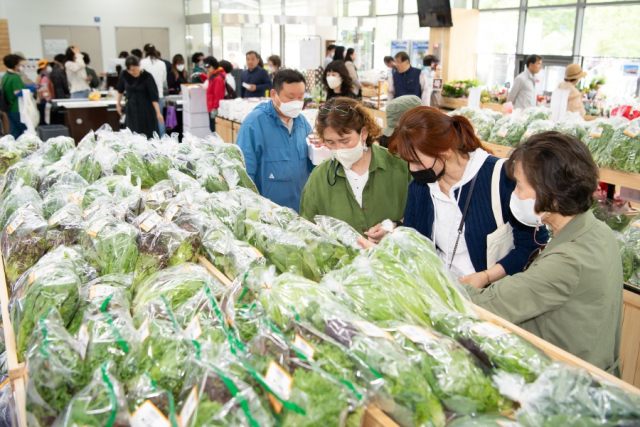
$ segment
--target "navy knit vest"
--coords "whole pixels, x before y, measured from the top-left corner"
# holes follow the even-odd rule
[[[421,98],[422,92],[420,82],[420,78],[421,70],[414,67],[410,67],[409,70],[404,73],[397,72],[393,73],[393,78],[395,91],[394,98],[406,95],[414,95]]]

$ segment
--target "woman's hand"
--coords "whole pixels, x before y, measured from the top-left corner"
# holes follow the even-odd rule
[[[483,272],[475,273],[468,275],[458,280],[462,283],[467,283],[474,287],[478,289],[482,289],[490,283],[488,274],[484,270]]]
[[[383,229],[382,230],[382,225],[383,224],[379,223],[368,231],[364,233],[369,239],[372,243],[378,244],[380,241],[387,233],[388,232]]]
[[[363,249],[367,249],[377,245],[373,242],[362,237],[359,237],[358,240],[358,245]]]
[[[117,106],[116,107],[118,115],[121,116],[123,115],[121,107],[119,103],[115,105]]]
[[[164,119],[162,114],[161,113],[157,113],[157,119],[160,123],[164,123]]]
[[[78,45],[77,44],[72,47],[72,51],[76,54],[80,54],[81,53]]]

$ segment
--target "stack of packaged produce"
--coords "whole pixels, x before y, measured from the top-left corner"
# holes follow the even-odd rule
[[[570,134],[580,139],[586,144],[593,155],[595,161],[600,167],[612,169],[630,173],[640,173],[640,162],[636,160],[640,157],[640,118],[630,120],[621,116],[613,116],[609,118],[601,118],[587,123],[578,113],[568,113],[560,120],[556,122],[550,120],[551,110],[547,108],[539,107],[530,108],[500,117],[495,121],[494,113],[489,110],[477,110],[466,107],[454,111],[448,114],[454,115],[458,114],[463,115],[470,119],[479,138],[484,141],[507,146],[514,147],[527,140],[530,136],[547,131],[555,131]]]
[[[10,294],[10,320],[16,336],[17,354],[28,370],[26,407],[29,426],[361,426],[367,406],[374,404],[402,426],[479,425],[510,421],[500,415],[515,410],[520,425],[607,425],[640,422],[640,398],[608,384],[593,381],[587,373],[556,364],[523,338],[477,317],[462,290],[442,265],[429,241],[414,230],[400,227],[386,236],[376,248],[360,252],[356,242],[359,234],[346,224],[332,218],[318,217],[313,225],[289,209],[275,207],[257,193],[245,170],[241,151],[212,137],[204,140],[187,136],[181,145],[172,137],[148,140],[135,134],[104,129],[83,139],[77,146],[68,137],[34,142],[35,150],[7,169],[0,205],[1,243]],[[205,257],[234,282],[226,287],[196,261]]]

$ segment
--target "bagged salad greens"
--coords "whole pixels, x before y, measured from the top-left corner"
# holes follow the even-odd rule
[[[173,197],[177,194],[170,180],[166,180],[158,183],[151,187],[148,192],[143,196],[144,204],[146,209],[160,210],[164,211]]]
[[[142,155],[135,151],[131,150],[126,151],[118,152],[118,156],[115,164],[113,168],[114,172],[120,175],[129,175],[129,170],[130,172],[132,185],[136,185],[139,178],[142,188],[148,189],[152,187],[156,182],[151,176],[147,169]]]
[[[171,159],[167,156],[162,153],[158,152],[149,152],[144,155],[145,164],[151,178],[157,183],[169,179],[168,171],[173,169],[173,163]]]
[[[458,414],[472,414],[489,412],[496,413],[511,409],[511,403],[501,395],[493,385],[490,374],[470,352],[452,339],[420,326],[403,324],[398,324],[393,334],[395,341],[399,344],[410,359],[419,367],[437,396],[446,408]]]
[[[526,382],[533,382],[551,363],[550,359],[532,344],[506,329],[475,317],[458,313],[431,313],[431,317],[434,322],[435,329],[459,342],[473,353],[481,362],[495,370],[501,370],[508,373],[522,376]]]
[[[37,208],[30,204],[16,209],[9,218],[0,238],[3,259],[5,264],[5,272],[8,283],[13,284],[25,271],[38,262],[48,249],[48,243],[46,239],[47,223]]]
[[[575,112],[567,112],[560,121],[556,123],[553,129],[555,131],[575,136],[576,138],[581,139],[584,137],[586,123],[583,117],[579,113]]]
[[[98,158],[98,154],[92,150],[80,150],[75,153],[73,159],[74,165],[73,163],[74,170],[90,184],[91,184],[100,178],[102,172],[102,168]]]
[[[0,140],[0,173],[4,173],[12,166],[21,160],[23,156],[22,150],[18,146],[12,135],[4,135]]]
[[[46,235],[47,246],[50,250],[62,245],[72,246],[78,243],[81,234],[85,228],[83,211],[77,203],[70,202],[52,215],[48,222],[48,228]]]
[[[640,122],[633,122],[620,125],[615,130],[608,145],[600,154],[599,159],[601,166],[629,173],[640,173]]]
[[[536,134],[544,132],[553,130],[555,126],[554,121],[541,119],[539,120],[535,120],[528,123],[526,130],[521,139],[519,143],[524,143],[532,136]]]
[[[204,252],[208,260],[213,264],[230,279],[233,280],[237,277],[242,275],[249,269],[255,266],[266,264],[266,260],[262,253],[248,243],[236,239],[231,232],[221,227],[215,229],[210,229],[205,235],[202,242]]]
[[[398,260],[398,264],[407,269],[420,279],[418,283],[427,285],[421,287],[420,291],[430,295],[429,288],[437,293],[449,309],[463,313],[474,314],[473,308],[464,290],[453,278],[437,255],[432,242],[414,229],[405,227],[398,227],[384,237],[374,252],[370,252],[370,257],[375,258],[379,251],[392,255]]]
[[[67,203],[72,202],[82,205],[85,194],[89,185],[82,177],[74,172],[64,174],[55,184],[51,186],[42,201],[42,209],[44,217],[48,219],[57,211],[66,205]]]
[[[75,148],[75,142],[72,138],[64,136],[58,136],[48,140],[39,148],[38,152],[43,158],[46,164],[51,164],[55,163],[61,159],[65,153],[69,152]]]
[[[496,144],[513,147],[517,146],[519,143],[526,130],[526,119],[522,116],[515,114],[504,115],[502,119],[497,120],[492,130],[488,142],[496,143]]]
[[[496,119],[492,116],[488,114],[484,111],[482,111],[474,115],[470,120],[471,123],[474,127],[476,134],[481,141],[488,141],[491,136],[491,132],[496,123]]]
[[[550,108],[542,107],[529,107],[522,110],[522,117],[526,122],[527,127],[534,122],[540,120],[549,120],[551,116],[552,112]]]
[[[195,179],[190,176],[183,173],[177,170],[172,169],[168,171],[169,179],[173,186],[177,192],[189,191],[193,191],[201,189],[203,187]]]
[[[605,160],[603,155],[615,131],[614,120],[610,119],[599,119],[589,123],[585,131],[585,134],[582,140],[587,146],[592,154],[595,162],[600,166]]]
[[[640,396],[625,391],[618,386],[593,377],[583,369],[555,362],[544,370],[534,383],[526,384],[519,379],[503,375],[496,379],[502,390],[519,401],[521,407],[516,413],[518,422],[525,427],[550,426],[632,426],[640,424]]]
[[[15,186],[11,188],[9,192],[0,204],[0,224],[3,228],[7,226],[9,219],[15,211],[19,208],[30,204],[39,211],[41,212],[41,208],[42,200],[36,190],[26,185],[20,178]]]
[[[201,242],[197,233],[185,231],[174,224],[167,221],[154,210],[146,210],[133,222],[133,226],[139,228],[138,245],[139,251],[135,268],[136,281],[141,282],[154,272],[172,266],[189,262],[196,262],[199,255]]]
[[[127,392],[126,397],[131,418],[132,425],[138,425],[138,423],[147,423],[151,420],[156,423],[173,427],[180,427],[179,415],[176,411],[176,406],[173,395],[170,391],[164,389],[155,382],[149,373],[144,373],[127,382],[126,386]]]
[[[76,340],[67,331],[61,317],[55,308],[50,308],[37,322],[35,329],[29,340],[29,346],[26,356],[26,366],[30,374],[27,378],[26,388],[27,392],[27,408],[28,416],[34,419],[29,425],[51,425],[58,414],[66,408],[74,394],[82,389],[90,379],[91,372],[87,372],[84,362],[82,350]]]
[[[95,266],[100,275],[119,273],[129,273],[134,272],[139,252],[137,242],[139,231],[134,227],[109,215],[98,218],[94,218],[86,223],[85,227],[80,239],[80,243],[84,250],[86,259]]]
[[[482,414],[473,416],[467,415],[453,419],[448,425],[448,427],[499,427],[503,426],[507,427],[510,426],[517,427],[519,426],[513,424],[514,422],[512,419],[497,415]]]
[[[206,156],[197,161],[196,173],[196,177],[198,181],[208,192],[227,191],[229,190],[229,186],[221,173],[222,171],[218,166],[213,156]]]
[[[106,361],[93,371],[92,379],[87,386],[74,396],[69,405],[57,421],[57,425],[64,427],[89,426],[93,427],[129,425],[130,415],[128,411],[124,387],[117,380],[112,373],[113,365]]]
[[[257,188],[246,171],[244,163],[222,152],[216,157],[216,162],[221,170],[221,174],[228,184],[230,189],[241,187],[248,189],[257,194],[258,192]]]
[[[360,252],[360,247],[358,243],[359,233],[348,224],[345,222],[328,216],[316,215],[314,221],[322,231],[324,231],[330,238],[339,242],[348,250],[351,256],[353,256]]]
[[[19,180],[22,180],[22,184],[37,190],[39,183],[39,174],[37,168],[26,161],[20,161],[9,168],[6,172],[3,183],[1,200],[4,200],[18,184]]]
[[[470,119],[476,116],[479,112],[477,109],[469,107],[462,107],[447,113],[450,116],[461,115],[469,119]]]

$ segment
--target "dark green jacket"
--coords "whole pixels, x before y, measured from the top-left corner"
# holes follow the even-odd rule
[[[612,230],[589,211],[573,218],[553,239],[547,247],[525,272],[506,277],[481,291],[465,284],[473,302],[557,346],[594,365],[620,377],[620,352],[622,321],[623,288],[622,265],[618,244]]]
[[[25,87],[19,74],[9,71],[7,71],[3,77],[1,83],[5,98],[9,107],[9,112],[19,112],[19,105],[18,100],[14,92],[18,90],[24,89]]]
[[[327,160],[314,169],[302,193],[300,212],[301,216],[313,222],[315,215],[326,215],[345,221],[359,232],[363,233],[386,219],[397,221],[403,219],[408,191],[408,185],[411,180],[407,162],[389,153],[387,149],[373,144],[368,180],[363,192],[362,207],[357,202],[342,166],[340,165],[335,176],[336,161]],[[327,178],[328,174],[330,183],[336,182],[334,186],[329,185]]]

